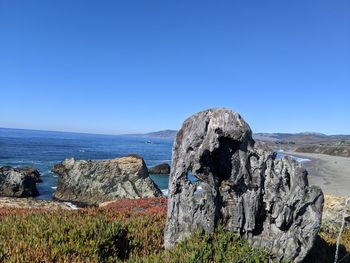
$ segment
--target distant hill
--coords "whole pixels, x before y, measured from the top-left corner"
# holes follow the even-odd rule
[[[268,147],[271,149],[280,149],[299,152],[315,153],[319,153],[338,156],[350,157],[350,135],[327,135],[315,132],[303,132],[301,133],[257,133],[253,134],[253,138],[257,141],[263,142]],[[164,130],[162,131],[153,132],[142,134],[130,134],[127,136],[135,136],[149,138],[156,138],[175,139],[177,132],[176,130]]]
[[[301,133],[254,133],[253,136],[255,140],[276,143],[280,142],[281,143],[290,142],[298,144],[310,143],[329,142],[329,141],[350,140],[350,135],[326,135],[321,133],[313,132],[303,132]],[[128,136],[137,136],[151,138],[165,138],[174,139],[178,131],[176,130],[171,130],[167,129],[169,130],[165,130],[140,134],[128,134]]]
[[[163,131],[149,132],[151,133],[137,134],[132,134],[128,136],[137,136],[151,138],[161,138],[174,139],[177,133],[177,131],[175,130],[161,130]]]
[[[272,142],[292,142],[297,144],[308,143],[314,143],[334,141],[343,140],[350,140],[350,135],[326,135],[321,133],[313,132],[304,132],[300,133],[256,133],[252,136],[257,140]]]
[[[298,133],[294,134],[288,133],[257,133],[253,135],[254,139],[257,141],[262,141],[274,149],[279,148],[285,150],[290,150],[302,153],[302,152],[309,153],[318,153],[332,155],[337,156],[350,157],[350,135],[327,135],[319,133],[309,132],[302,133]]]

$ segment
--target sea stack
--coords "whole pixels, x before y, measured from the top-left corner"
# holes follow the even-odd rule
[[[252,138],[252,132],[249,126],[238,113],[227,109],[210,109],[194,115],[187,119],[178,133],[173,148],[172,164],[169,185],[169,191],[167,220],[165,232],[165,247],[169,248],[190,235],[198,228],[203,229],[208,232],[213,232],[219,223],[223,224],[226,230],[234,232],[245,238],[254,246],[264,248],[281,260],[290,260],[296,262],[301,262],[309,252],[313,245],[320,228],[324,198],[320,188],[308,185],[307,171],[296,162],[289,158],[277,159],[275,153],[259,147]],[[194,185],[187,177],[190,171],[199,180]]]
[[[162,163],[162,164],[157,165],[153,167],[149,168],[149,170],[148,170],[150,174],[156,174],[165,175],[169,175],[170,173],[170,165],[166,163]]]
[[[70,201],[80,203],[87,205],[97,205],[104,202],[122,198],[131,198],[131,199],[162,196],[162,193],[149,176],[147,167],[142,157],[131,155],[126,157],[103,161],[99,161],[67,159],[61,163],[54,166],[52,171],[59,176],[57,188],[53,195],[55,199],[63,201]]]

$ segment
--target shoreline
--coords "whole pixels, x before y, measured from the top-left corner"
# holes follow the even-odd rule
[[[335,196],[350,196],[350,158],[346,157],[334,156],[322,154],[310,153],[302,153],[291,151],[284,151],[280,153],[287,156],[293,156],[301,158],[306,158],[310,160],[301,163],[307,169],[308,173],[308,177],[310,185],[316,185],[320,187],[325,194],[329,194]]]

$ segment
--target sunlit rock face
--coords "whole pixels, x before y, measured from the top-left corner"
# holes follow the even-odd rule
[[[311,249],[320,227],[324,199],[322,191],[317,187],[308,185],[307,172],[296,162],[288,158],[276,159],[276,154],[257,145],[252,138],[252,132],[249,126],[238,113],[227,109],[212,109],[195,114],[187,119],[178,133],[173,148],[172,164],[169,185],[169,193],[167,219],[165,234],[165,247],[169,248],[179,241],[187,237],[199,227],[211,233],[219,223],[223,223],[227,230],[237,233],[248,239],[252,245],[265,248],[280,259],[285,259],[300,262]],[[193,174],[198,180],[195,184],[188,179],[189,172]]]
[[[57,188],[54,194],[55,199],[63,201],[71,201],[87,205],[97,205],[104,202],[122,198],[126,198],[133,199],[162,196],[162,193],[149,176],[147,167],[142,157],[134,155],[129,156],[110,160],[99,161],[67,159],[60,163],[55,165],[52,171],[59,176],[58,181]]]

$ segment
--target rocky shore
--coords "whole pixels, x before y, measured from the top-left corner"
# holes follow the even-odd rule
[[[198,228],[203,230],[203,235],[212,235],[221,227],[227,233],[239,236],[251,245],[264,251],[275,259],[299,262],[314,256],[315,246],[319,246],[320,230],[334,237],[342,225],[345,197],[325,196],[320,188],[309,184],[320,184],[323,190],[330,185],[331,193],[343,195],[339,188],[348,186],[348,176],[337,178],[330,182],[326,178],[333,170],[323,168],[330,163],[338,169],[336,173],[347,172],[348,158],[331,156],[316,158],[314,154],[303,153],[303,158],[308,156],[313,160],[302,165],[288,156],[280,159],[275,152],[269,150],[266,143],[258,143],[254,141],[250,127],[238,113],[225,109],[211,109],[192,116],[186,120],[177,135],[173,150],[172,167],[165,163],[157,165],[148,169],[142,157],[135,155],[100,161],[67,159],[53,167],[52,171],[58,175],[58,184],[53,196],[55,201],[37,200],[33,198],[39,194],[35,185],[41,180],[39,172],[30,168],[0,167],[0,197],[0,216],[5,216],[8,210],[13,214],[21,210],[41,211],[74,210],[69,201],[91,207],[78,211],[94,217],[103,211],[109,218],[111,210],[122,211],[127,218],[137,214],[149,213],[161,220],[166,220],[164,239],[165,249],[172,249],[178,243],[197,233]],[[148,174],[170,174],[169,189],[169,199],[164,198],[161,191]],[[350,220],[350,203],[346,209],[345,230],[348,236]],[[192,182],[189,178],[189,173],[198,180]],[[285,155],[298,155],[294,152],[284,152]]]

